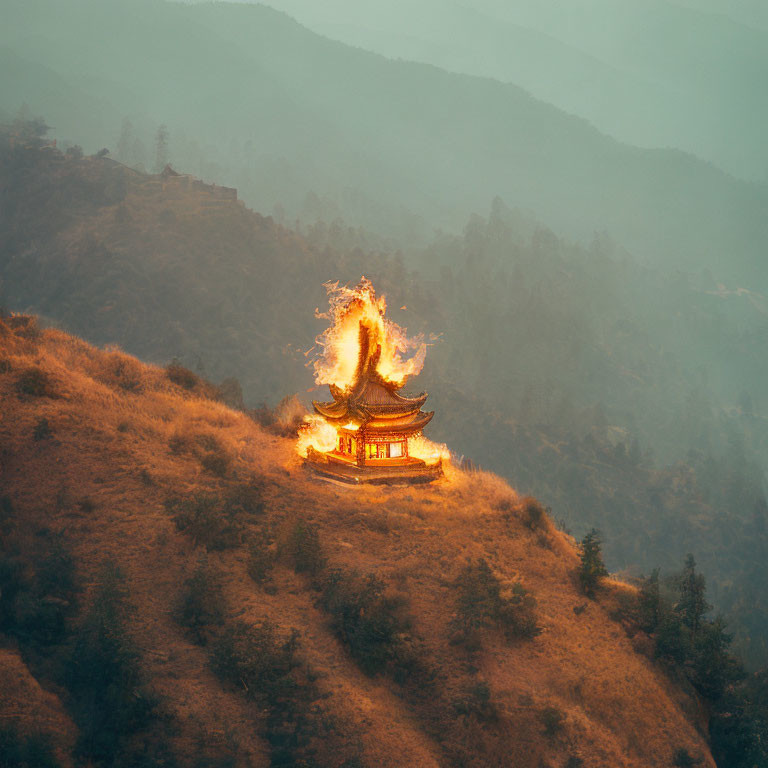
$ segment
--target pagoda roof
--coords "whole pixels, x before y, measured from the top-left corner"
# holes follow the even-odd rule
[[[368,422],[364,426],[365,433],[412,433],[420,431],[430,422],[434,415],[434,412],[427,412],[420,411],[407,415],[394,418],[380,419],[374,419]]]
[[[420,410],[427,398],[427,392],[411,397],[402,395],[397,391],[404,385],[385,380],[376,369],[380,354],[380,348],[370,349],[367,331],[361,323],[359,360],[354,382],[351,388],[343,390],[330,384],[330,392],[334,399],[330,402],[313,401],[314,410],[337,427],[351,422],[372,432],[400,431],[409,432],[418,431],[431,420],[433,413],[425,413]]]
[[[334,387],[330,390],[335,399],[331,402],[312,401],[316,412],[330,421],[354,421],[366,424],[372,420],[394,422],[419,413],[427,398],[426,392],[414,397],[405,397],[378,381],[366,378],[346,394]]]

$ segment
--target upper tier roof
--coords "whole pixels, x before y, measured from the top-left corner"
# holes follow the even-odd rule
[[[397,392],[400,387],[383,379],[376,370],[380,349],[369,355],[368,342],[365,330],[361,327],[360,359],[355,382],[350,391],[344,391],[335,386],[330,386],[333,402],[313,402],[315,411],[328,420],[340,426],[351,421],[372,431],[391,430],[417,431],[421,429],[433,416],[419,411],[427,399],[427,393],[422,393],[414,397],[403,396]]]

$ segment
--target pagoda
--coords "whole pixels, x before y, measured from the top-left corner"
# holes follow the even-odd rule
[[[337,438],[335,449],[322,452],[310,446],[305,462],[315,471],[329,478],[356,484],[425,483],[443,475],[441,459],[429,464],[422,459],[409,455],[409,439],[419,435],[435,414],[421,410],[427,398],[426,392],[411,398],[398,393],[406,382],[394,383],[383,378],[377,370],[382,347],[371,343],[371,333],[362,321],[359,327],[359,354],[353,382],[344,390],[330,383],[331,402],[313,402],[314,411],[336,430]]]

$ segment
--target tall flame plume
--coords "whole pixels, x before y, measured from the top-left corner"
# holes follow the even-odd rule
[[[427,346],[422,335],[408,338],[406,330],[386,317],[386,298],[382,295],[377,297],[371,281],[364,277],[354,288],[331,282],[324,284],[329,300],[329,309],[324,314],[316,310],[316,317],[330,321],[328,327],[315,340],[319,353],[313,361],[316,384],[336,387],[343,392],[348,392],[354,384],[362,363],[375,360],[376,372],[386,381],[398,387],[404,385],[407,378],[420,372],[424,364]],[[322,453],[333,450],[337,442],[337,430],[319,416],[311,415],[306,417],[300,428],[296,449],[301,456],[307,456],[310,447]],[[421,459],[428,465],[450,460],[450,452],[445,445],[432,442],[419,433],[408,438],[408,455]],[[361,360],[361,326],[365,329],[367,340],[368,360]]]
[[[328,294],[330,307],[327,313],[316,312],[316,316],[330,321],[329,327],[315,339],[321,354],[314,360],[315,382],[319,385],[333,385],[342,390],[348,390],[354,382],[359,356],[360,345],[359,336],[361,323],[368,329],[371,350],[381,348],[376,370],[385,380],[399,386],[405,383],[407,378],[420,372],[424,364],[427,346],[421,335],[409,339],[405,329],[386,318],[386,300],[384,295],[377,297],[372,282],[364,277],[356,287],[341,286],[338,282],[325,283],[325,287]]]

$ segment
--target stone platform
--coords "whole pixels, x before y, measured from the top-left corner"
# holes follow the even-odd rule
[[[406,484],[422,484],[431,482],[443,476],[442,463],[428,465],[420,460],[413,459],[407,463],[389,466],[380,464],[360,466],[348,461],[317,451],[310,447],[305,463],[308,469],[321,477],[354,485],[369,484],[389,485]]]

